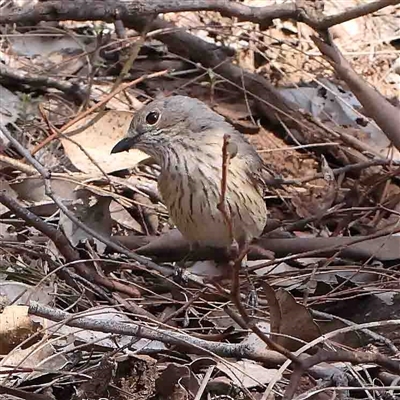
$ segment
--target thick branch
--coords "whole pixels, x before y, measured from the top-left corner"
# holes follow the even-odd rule
[[[155,0],[151,1],[135,0],[93,0],[57,1],[51,0],[19,8],[15,8],[11,11],[0,16],[0,24],[23,22],[36,23],[40,21],[69,20],[101,20],[113,22],[117,16],[126,24],[132,18],[140,16],[147,16],[172,12],[195,11],[216,11],[225,16],[237,18],[244,21],[249,21],[263,25],[268,24],[274,19],[278,18],[285,19],[294,19],[303,22],[317,30],[325,29],[344,22],[379,10],[387,6],[399,4],[399,0],[380,0],[369,4],[358,6],[330,16],[316,17],[312,11],[307,9],[303,2],[298,2],[299,6],[295,3],[289,3],[260,7],[249,6],[238,2],[223,0],[186,0],[182,1],[172,0]]]
[[[222,343],[209,341],[193,337],[182,333],[143,326],[143,323],[138,323],[133,320],[131,324],[121,323],[113,321],[101,320],[88,316],[79,316],[32,302],[29,307],[29,314],[36,315],[53,321],[62,322],[69,326],[90,330],[144,338],[152,340],[158,340],[171,345],[190,346],[196,354],[213,353],[223,357],[229,357],[246,358],[259,361],[271,366],[283,363],[287,359],[275,351],[259,349],[255,349],[250,346],[239,344]],[[97,312],[93,309],[93,313]]]
[[[244,71],[239,67],[231,63],[225,51],[219,47],[181,30],[161,19],[155,18],[150,27],[152,31],[161,31],[156,37],[165,43],[170,51],[182,57],[201,64],[205,68],[212,68],[217,77],[224,79],[240,90],[245,89],[248,95],[254,98],[258,103],[260,113],[277,124],[281,122],[290,129],[300,142],[315,142],[324,141],[331,138],[334,133],[319,125],[299,111],[297,106],[286,101],[265,78]],[[0,16],[0,23],[9,22],[25,21],[36,22],[40,20],[90,19],[113,20],[117,14],[126,27],[141,31],[148,25],[148,15],[160,10],[164,12],[177,10],[212,9],[234,16],[239,17],[239,13],[247,17],[253,13],[260,18],[263,12],[272,11],[267,7],[257,7],[250,8],[240,3],[217,0],[211,1],[184,1],[184,7],[177,6],[175,1],[165,1],[160,5],[160,1],[148,2],[134,0],[128,1],[121,1],[77,0],[69,2],[51,0],[34,5],[17,13]],[[285,10],[287,17],[298,17],[304,21],[310,18],[304,8],[299,15],[299,9]],[[344,162],[354,159],[354,152],[347,153],[346,148],[342,148],[334,155]],[[386,6],[390,4],[398,4],[400,0],[386,0],[373,3],[375,8]],[[321,24],[321,19],[308,24],[317,27]],[[273,18],[285,16],[277,13]],[[282,5],[273,8],[282,10]]]
[[[356,73],[350,64],[345,58],[329,37],[328,42],[324,42],[314,35],[312,38],[314,42],[333,67],[340,78],[345,81],[364,108],[368,116],[372,118],[382,130],[397,149],[400,151],[400,109],[389,102],[374,88],[369,85],[363,78]]]

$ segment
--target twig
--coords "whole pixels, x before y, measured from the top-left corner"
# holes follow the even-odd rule
[[[33,175],[37,174],[37,170],[36,169],[20,160],[0,154],[0,162],[5,164],[15,169],[16,170],[21,171],[27,174],[28,175]],[[1,127],[0,125],[0,129],[1,131]]]
[[[231,259],[229,264],[232,268],[232,276],[231,299],[238,310],[241,317],[246,325],[272,349],[280,353],[297,364],[302,362],[297,357],[293,356],[291,352],[273,341],[259,329],[247,312],[242,303],[240,291],[240,283],[239,278],[241,265],[249,250],[249,245],[245,243],[235,252],[230,251],[230,257]],[[220,212],[222,213],[228,228],[231,239],[231,247],[233,244],[233,228],[231,215],[226,211],[226,194],[228,179],[228,170],[230,158],[234,156],[238,149],[230,149],[229,135],[225,134],[222,149],[222,169],[221,186],[220,201],[217,207]]]
[[[343,23],[347,21],[367,15],[375,12],[381,9],[391,5],[395,5],[400,4],[400,0],[377,0],[377,1],[359,5],[353,8],[347,9],[340,13],[330,16],[325,16],[321,17],[315,26],[312,26],[317,30],[324,30],[336,25]]]
[[[369,329],[361,329],[362,332],[374,340],[378,342],[384,343],[389,349],[393,356],[399,353],[399,349],[387,338]],[[336,319],[346,324],[346,325],[353,326],[354,322],[348,320],[335,315],[322,312],[317,310],[311,309],[310,311],[314,316],[318,317],[327,318],[331,320]]]
[[[141,33],[139,37],[135,43],[129,47],[129,56],[124,64],[120,73],[113,85],[111,91],[112,92],[117,89],[117,88],[122,82],[128,74],[133,64],[137,58],[141,49],[145,42],[147,33],[148,33],[153,17],[144,28]],[[116,22],[118,22],[123,26],[122,22],[119,18]]]
[[[232,302],[233,302],[238,310],[241,317],[246,324],[248,328],[252,330],[268,347],[277,352],[283,355],[290,360],[296,364],[302,364],[302,361],[287,349],[271,340],[256,324],[248,314],[242,303],[240,294],[239,279],[240,270],[242,261],[245,255],[243,251],[240,257],[234,262],[231,295]]]
[[[347,165],[343,167],[333,169],[332,171],[335,176],[348,173],[363,170],[375,166],[392,166],[400,165],[400,161],[385,159],[373,159],[373,160],[352,164]],[[300,179],[291,179],[277,180],[277,183],[284,185],[303,184],[318,179],[323,178],[323,173],[319,172],[311,176]]]
[[[227,227],[230,240],[230,244],[233,245],[234,236],[233,235],[233,228],[231,215],[228,212],[226,205],[226,201],[227,181],[230,160],[234,154],[231,154],[228,147],[230,144],[230,135],[225,134],[223,139],[222,154],[222,171],[221,184],[220,201],[217,206],[218,210],[222,213],[224,219]]]
[[[100,172],[111,186],[113,186],[111,181],[107,174],[103,169],[82,145],[77,142],[66,134],[63,133],[53,125],[47,116],[41,104],[39,104],[38,108],[46,124],[52,135],[57,135],[55,136],[64,138],[72,143],[79,148],[79,149],[92,163],[95,167],[99,169]]]
[[[202,381],[194,400],[201,400],[203,393],[205,389],[208,384],[212,374],[215,368],[215,365],[211,365],[207,370]]]
[[[208,286],[203,288],[203,289],[199,290],[192,296],[190,300],[184,303],[183,306],[174,312],[168,315],[160,321],[165,324],[181,314],[192,306],[194,302],[198,300],[205,292],[209,290]]]
[[[0,62],[0,75],[4,78],[19,82],[19,83],[29,85],[35,87],[55,88],[63,92],[67,95],[73,97],[76,101],[81,102],[86,98],[87,94],[85,89],[81,87],[81,85],[67,81],[50,77],[46,77],[45,75],[38,75],[33,73],[29,73],[11,68],[4,64]]]

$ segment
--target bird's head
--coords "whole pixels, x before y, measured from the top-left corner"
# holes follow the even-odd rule
[[[166,98],[153,101],[145,106],[136,113],[131,123],[126,137],[119,141],[114,147],[111,152],[116,153],[127,151],[132,148],[137,148],[160,160],[165,149],[171,146],[179,145],[180,142],[185,141],[185,137],[189,137],[193,139],[200,135],[207,135],[207,132],[211,132],[213,128],[226,124],[224,118],[210,109],[207,105],[196,99],[184,96],[173,96]]]

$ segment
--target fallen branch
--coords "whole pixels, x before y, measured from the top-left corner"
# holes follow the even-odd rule
[[[293,19],[299,22],[303,22],[316,30],[326,29],[333,26],[377,11],[387,6],[399,4],[399,0],[381,0],[347,9],[337,14],[328,16],[319,16],[315,15],[313,6],[301,1],[261,7],[250,6],[237,2],[222,0],[190,0],[167,2],[163,0],[154,0],[150,2],[139,0],[112,1],[108,0],[75,0],[71,2],[49,0],[28,6],[21,9],[12,9],[0,16],[0,24],[24,22],[35,23],[42,21],[69,20],[83,21],[88,20],[101,20],[113,22],[118,18],[125,24],[129,20],[138,16],[145,17],[172,12],[199,11],[218,11],[224,16],[237,18],[242,21],[248,21],[262,25],[268,25],[275,19]]]
[[[345,237],[333,237],[325,238],[321,237],[311,238],[275,238],[263,237],[259,238],[254,241],[255,247],[251,247],[249,255],[252,259],[258,259],[264,255],[256,253],[257,247],[271,251],[278,257],[283,257],[290,253],[301,257],[306,253],[312,252],[312,256],[325,256],[329,257],[338,251],[340,257],[361,261],[369,260],[372,257],[379,260],[395,260],[400,259],[399,236],[391,236],[395,233],[400,231],[400,228],[393,231],[389,230],[367,236]],[[187,242],[176,229],[159,237],[150,238],[148,243],[139,247],[140,243],[137,238],[124,236],[114,236],[113,240],[122,244],[128,248],[135,248],[137,253],[144,256],[153,257],[170,261],[176,261],[182,259],[188,252],[189,247]],[[196,260],[200,259],[215,258],[218,254],[210,249],[200,249],[199,252],[194,254]],[[349,209],[350,213],[355,211]]]
[[[140,323],[133,321],[129,324],[97,319],[89,316],[75,315],[34,302],[30,302],[28,314],[39,316],[57,322],[63,322],[68,326],[100,332],[111,333],[161,341],[167,344],[188,347],[197,354],[217,355],[221,357],[245,358],[261,362],[267,366],[275,366],[283,363],[281,370],[287,367],[291,362],[277,352],[263,349],[255,349],[254,347],[240,344],[220,343],[200,339],[178,332],[170,330],[164,330],[157,327],[144,326],[142,322]],[[330,365],[311,367],[317,363],[332,361],[346,361],[354,363],[375,363],[395,373],[400,373],[400,362],[388,358],[380,354],[344,351],[324,351],[313,356],[302,354],[305,350],[314,346],[318,343],[325,340],[325,336],[334,337],[339,331],[325,335],[302,347],[295,355],[301,361],[300,365],[307,368],[314,377],[325,377]],[[400,325],[400,320],[390,320],[369,323],[341,329],[341,332],[377,326],[383,326]],[[88,312],[96,314],[95,309]],[[272,381],[270,386],[275,385]]]
[[[99,332],[112,333],[119,335],[124,335],[161,341],[167,344],[189,347],[197,354],[207,354],[211,353],[224,357],[245,358],[261,362],[266,365],[275,366],[283,363],[286,359],[285,357],[276,352],[268,350],[256,350],[250,346],[239,344],[222,343],[214,342],[196,338],[185,334],[170,330],[165,330],[155,327],[147,327],[140,323],[133,321],[129,324],[96,319],[89,316],[79,316],[45,306],[35,302],[31,302],[29,306],[29,314],[39,316],[57,322],[65,322],[66,325]],[[89,311],[95,313],[96,309]]]

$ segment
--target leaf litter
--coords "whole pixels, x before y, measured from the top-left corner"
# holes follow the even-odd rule
[[[72,261],[45,235],[0,203],[1,279],[0,291],[4,309],[1,315],[2,371],[12,371],[7,385],[15,388],[32,384],[44,389],[51,382],[51,395],[57,399],[101,396],[108,392],[114,399],[190,398],[204,390],[203,397],[260,398],[272,381],[278,399],[288,382],[278,368],[282,363],[229,355],[228,346],[243,346],[261,355],[268,350],[264,341],[231,310],[230,278],[213,284],[212,277],[223,275],[212,254],[204,252],[198,260],[175,231],[155,186],[159,168],[146,154],[136,150],[120,154],[109,154],[114,144],[126,134],[133,112],[150,98],[176,92],[201,98],[250,139],[268,166],[268,177],[276,184],[267,186],[266,199],[272,225],[258,245],[275,244],[273,261],[252,249],[240,282],[241,301],[262,332],[292,352],[328,333],[349,326],[379,320],[399,320],[398,270],[400,258],[398,152],[364,111],[352,92],[333,80],[327,65],[307,54],[315,53],[308,31],[289,21],[275,20],[266,32],[250,22],[235,23],[215,12],[171,13],[166,18],[186,29],[203,27],[192,32],[207,41],[235,48],[237,65],[269,78],[283,96],[314,117],[330,131],[339,127],[360,142],[343,142],[335,136],[325,145],[298,142],[298,138],[264,120],[255,100],[240,94],[210,72],[205,75],[196,67],[178,59],[158,42],[148,38],[130,69],[128,80],[163,68],[168,63],[176,68],[168,77],[157,77],[117,95],[104,109],[80,119],[49,144],[38,149],[52,133],[49,123],[60,129],[84,110],[67,91],[25,82],[1,81],[0,122],[51,171],[51,190],[69,210],[66,215],[47,193],[45,180],[35,171],[29,172],[28,163],[0,131],[0,187],[24,209],[29,210],[63,234],[78,257]],[[28,31],[21,25],[6,28],[0,55],[23,71],[72,82],[80,87],[91,87],[85,105],[99,104],[111,92],[123,60],[124,43],[108,23],[64,21],[57,24],[57,36],[51,27]],[[371,59],[363,55],[375,33],[356,19],[345,27],[366,40],[349,41],[349,35],[337,30],[335,40],[350,52],[360,53],[352,59],[354,66],[387,97],[400,93],[393,76],[395,57],[382,58],[379,51],[390,53],[396,44],[382,43]],[[76,327],[31,315],[26,306],[31,301],[93,319],[100,326],[106,323],[139,329],[137,336]],[[400,343],[397,329],[387,329],[379,327],[380,341],[357,329],[353,336],[338,333],[337,340],[324,342],[326,347],[341,346],[367,352],[369,346],[390,356]],[[159,263],[168,273],[160,274],[116,251],[71,220],[69,213],[103,236]],[[200,357],[192,339],[220,345],[217,351],[202,350]],[[308,255],[321,248],[321,239],[340,246],[325,254]],[[364,364],[372,379],[382,379],[383,369]],[[168,331],[185,335],[179,345],[168,343]],[[133,299],[122,289],[125,284],[138,290],[140,296]],[[82,261],[90,273],[83,276],[75,265]],[[350,246],[340,239],[370,239]],[[351,366],[335,365],[344,374],[354,373]],[[301,388],[303,392],[314,387],[304,376]],[[39,101],[48,117],[47,123],[36,109]],[[156,334],[153,339],[139,333],[147,330]],[[58,272],[63,270],[69,271],[70,282]],[[353,164],[370,162],[369,166],[349,168]],[[379,17],[391,26],[390,14]],[[359,375],[359,383],[367,387],[366,377]],[[388,237],[378,237],[379,232],[387,232]],[[77,373],[84,383],[74,380]],[[297,247],[287,249],[289,241]]]

